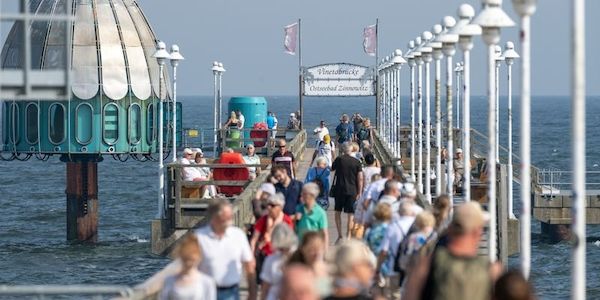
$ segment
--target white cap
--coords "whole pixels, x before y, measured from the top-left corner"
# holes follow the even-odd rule
[[[463,151],[461,148],[457,148],[456,153],[458,153],[456,154],[461,153],[462,155]]]
[[[259,188],[260,191],[265,192],[271,195],[275,195],[276,191],[274,185],[270,183],[263,183]]]
[[[201,148],[194,148],[192,149],[194,153],[199,153],[203,154],[203,152]]]
[[[193,153],[192,149],[188,148],[185,148],[183,151],[184,154],[193,154]]]
[[[290,113],[290,116],[295,116],[295,113]]]

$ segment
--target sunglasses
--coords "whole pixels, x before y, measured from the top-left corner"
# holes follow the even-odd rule
[[[287,146],[285,145],[278,145],[277,148],[284,148]]]
[[[271,204],[266,205],[270,208],[277,207],[278,205],[270,203]]]

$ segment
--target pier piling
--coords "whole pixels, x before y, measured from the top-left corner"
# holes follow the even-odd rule
[[[97,170],[98,161],[85,156],[76,158],[66,162],[67,175],[66,182],[67,210],[67,240],[71,241],[90,242],[96,242],[98,237],[98,174]]]

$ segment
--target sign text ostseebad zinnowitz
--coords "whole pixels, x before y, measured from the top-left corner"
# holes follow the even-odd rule
[[[373,77],[369,68],[363,66],[341,63],[339,64],[327,64],[311,67],[306,69],[303,85],[304,89],[304,95],[309,96],[371,96],[375,94]]]

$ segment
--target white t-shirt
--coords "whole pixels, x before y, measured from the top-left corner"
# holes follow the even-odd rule
[[[381,172],[381,169],[378,167],[373,166],[363,167],[364,182],[364,186],[368,186],[371,182],[371,179],[373,175],[382,173]]]
[[[317,149],[317,157],[322,156],[326,158],[327,160],[328,166],[331,167],[333,162],[332,155],[335,151],[335,146],[333,142],[329,142],[331,143],[327,144],[324,142],[318,142]]]
[[[214,280],[206,275],[199,272],[199,275],[194,283],[188,286],[180,286],[174,285],[177,279],[177,275],[168,276],[165,280],[164,285],[159,297],[160,300],[182,299],[191,300],[216,300],[216,285]]]
[[[327,127],[319,127],[321,126],[314,128],[313,132],[318,135],[318,141],[322,141],[324,137],[324,136],[329,134],[329,131]]]
[[[243,271],[241,263],[254,261],[254,258],[248,240],[244,232],[239,228],[232,226],[228,227],[224,235],[220,238],[213,232],[211,226],[207,225],[195,231],[203,254],[203,260],[198,269],[215,280],[218,287],[228,287],[240,283]]]
[[[243,156],[243,157],[245,164],[260,164],[260,158],[259,156],[255,154],[256,155],[250,156],[247,155]],[[247,167],[248,171],[252,174],[255,174],[256,176],[256,167]]]
[[[240,115],[238,119],[238,128],[240,129],[244,128],[245,122],[245,118],[243,114],[240,114]]]
[[[196,178],[200,177],[200,172],[199,168],[191,167],[184,167],[182,171],[183,180],[186,181],[192,181]],[[180,163],[184,165],[190,165],[191,161],[185,158],[181,158]]]
[[[270,287],[268,291],[267,300],[274,300],[278,299],[283,273],[282,267],[286,261],[285,257],[278,250],[277,252],[267,257],[262,267],[260,275],[261,280],[270,284]]]

